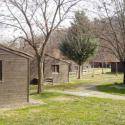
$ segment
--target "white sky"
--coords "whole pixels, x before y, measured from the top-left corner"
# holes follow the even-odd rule
[[[98,16],[94,13],[95,9],[94,6],[96,5],[96,1],[98,0],[91,0],[93,2],[88,2],[89,0],[87,1],[83,0],[80,4],[75,7],[74,11],[79,10],[85,10],[86,13],[89,18],[92,19],[96,17]],[[0,27],[0,38],[1,40],[0,41],[8,40],[13,39],[14,36],[18,36],[19,34],[19,32],[14,32],[13,28],[5,28],[1,26]],[[70,25],[71,19],[68,19],[64,21],[61,25],[63,27],[68,27]],[[73,13],[69,15],[71,16],[72,17],[73,17]]]

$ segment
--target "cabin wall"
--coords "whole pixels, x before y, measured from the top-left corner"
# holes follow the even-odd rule
[[[2,68],[3,66],[3,73],[2,71],[3,78],[1,82],[0,80],[0,105],[4,104],[16,103],[23,102],[27,102],[28,98],[28,59],[25,58],[9,52],[3,51],[5,50],[0,50],[0,61],[1,59],[3,63]]]
[[[61,61],[55,59],[50,57],[46,57],[45,59],[44,68],[44,77],[45,79],[50,78],[52,78],[54,83],[65,83],[69,81],[69,64],[65,62]],[[52,72],[52,65],[59,65],[59,72]]]

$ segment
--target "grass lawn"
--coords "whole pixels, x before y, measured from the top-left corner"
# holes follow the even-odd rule
[[[66,95],[58,93],[46,92],[43,93],[39,95],[35,94],[36,95],[31,95],[31,97],[38,100],[41,100],[46,103],[43,105],[35,106],[31,106],[20,109],[5,110],[1,110],[0,115],[0,125],[125,125],[125,101],[113,100],[106,99],[92,98],[85,98],[73,96]]]
[[[104,86],[104,89],[106,85],[108,86],[115,83],[122,83],[123,78],[123,74],[118,74],[116,77],[116,74],[111,74],[109,70],[110,69],[105,69],[104,72],[105,70],[105,74],[101,74],[101,69],[95,69],[95,74],[93,78],[92,75],[93,74],[86,74],[85,76],[85,73],[79,81],[76,77],[77,76],[71,75],[70,76],[70,81],[69,83],[65,83],[54,85],[47,85],[45,86],[45,90],[53,89],[56,90],[54,89],[59,90],[79,90],[80,87],[84,87],[86,85],[97,85],[97,86],[99,85],[100,87],[97,87],[99,91],[101,91],[103,90],[99,88],[103,88]]]
[[[46,90],[70,90],[77,91],[82,90],[81,87],[85,88],[84,87],[84,86],[89,85],[95,85],[98,91],[100,91],[108,93],[116,94],[120,95],[124,95],[125,93],[125,86],[124,86],[121,84],[123,79],[123,74],[117,74],[117,77],[116,74],[112,74],[109,69],[104,69],[105,74],[101,74],[101,69],[94,69],[95,74],[93,78],[92,75],[92,73],[84,74],[80,80],[77,79],[75,75],[70,75],[70,81],[69,83],[65,83],[54,85],[45,85],[44,88]],[[37,88],[35,87],[37,86],[31,86],[31,93],[35,93]],[[119,84],[114,84],[117,83]]]
[[[30,97],[36,100],[38,100],[44,102],[44,104],[35,106],[27,106],[23,108],[17,109],[5,110],[1,109],[0,112],[0,125],[125,125],[125,101],[121,100],[122,101],[118,100],[105,99],[90,97],[80,97],[63,94],[55,92],[51,92],[45,91],[41,94],[34,94],[36,91],[36,86],[31,86],[31,93]],[[96,85],[98,90],[101,91],[110,93],[121,94],[125,94],[125,86],[124,86],[120,84],[113,84],[116,83],[116,82],[121,84],[123,75],[119,73],[117,77],[115,74],[106,73],[104,74],[99,73],[100,71],[99,69],[97,74],[95,74],[93,78],[91,74],[83,75],[81,80],[76,80],[72,74],[69,81],[71,82],[67,83],[58,85],[51,86],[53,85],[46,85],[44,89],[47,90],[71,90],[75,91],[75,90],[79,91],[79,87],[83,87],[87,85]]]
[[[113,83],[111,84],[99,85],[97,86],[97,90],[108,93],[113,94],[121,95],[125,95],[125,85],[124,85],[121,83]]]

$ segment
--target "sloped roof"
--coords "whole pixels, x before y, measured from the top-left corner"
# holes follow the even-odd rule
[[[93,62],[118,62],[119,60],[105,48],[104,47],[100,47],[97,53],[93,59],[90,60]]]
[[[57,58],[48,54],[45,54],[45,56],[47,56],[51,58],[55,58],[53,59],[58,60],[69,64],[71,63],[67,61],[62,59]]]
[[[16,54],[16,55],[24,57],[25,58],[29,58],[27,59],[32,58],[34,57],[30,55],[21,51],[15,50],[5,46],[1,44],[0,45],[0,49],[4,50],[11,53]]]

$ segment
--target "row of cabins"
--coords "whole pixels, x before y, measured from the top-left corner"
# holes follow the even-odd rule
[[[29,83],[35,78],[37,78],[37,73],[35,68],[34,68],[36,64],[35,60],[32,60],[32,57],[33,56],[28,55],[28,54],[5,47],[1,45],[0,46],[0,105],[4,105],[13,103],[17,102],[16,103],[28,102],[29,100]],[[46,54],[45,56],[44,67],[44,76],[45,80],[49,78],[53,79],[53,82],[56,83],[61,83],[68,82],[69,80],[69,73],[71,66],[69,62],[61,59],[56,58],[52,56]],[[31,65],[30,66],[30,61],[31,59],[32,61]]]
[[[5,47],[1,45],[0,46],[0,105],[4,105],[16,103],[28,102],[29,100],[29,85],[30,81],[34,78],[37,78],[36,71],[32,71],[32,69],[34,68],[30,67],[30,60],[32,60],[32,56],[28,55],[28,54]],[[53,80],[53,82],[59,82],[57,83],[64,82],[68,82],[69,80],[69,62],[68,62],[64,60],[57,59],[51,56],[47,55],[46,54],[44,66],[45,67],[44,70],[45,79],[50,78],[54,79]],[[32,62],[31,67],[33,64]],[[36,74],[33,74],[34,73]]]

